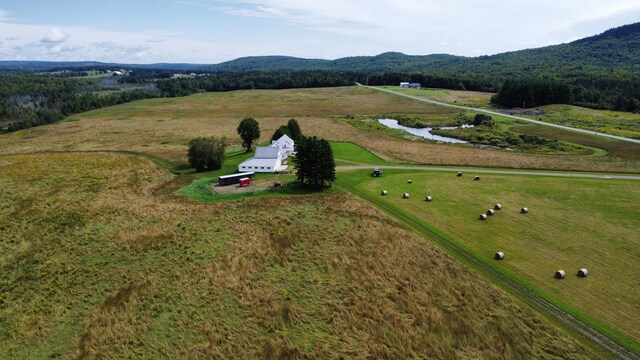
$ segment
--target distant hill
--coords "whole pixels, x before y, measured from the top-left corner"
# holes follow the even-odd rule
[[[63,62],[49,61],[0,61],[0,69],[11,70],[38,71],[48,71],[56,69],[101,68],[130,68],[167,70],[188,71],[193,71],[204,68],[209,65],[201,64],[175,63],[136,64],[107,63],[92,61],[67,61]]]
[[[285,56],[268,56],[246,57],[206,67],[202,70],[215,71],[291,70],[328,70],[362,72],[423,72],[447,75],[477,75],[505,77],[550,73],[561,74],[572,77],[595,73],[602,74],[620,72],[637,76],[640,72],[640,22],[609,30],[601,34],[578,40],[570,43],[503,53],[491,56],[465,57],[442,54],[412,56],[396,52],[389,52],[374,56],[347,57],[334,60],[305,59]]]
[[[364,73],[419,72],[444,75],[498,77],[504,78],[516,76],[550,74],[573,78],[597,75],[640,77],[640,22],[608,30],[601,34],[581,39],[570,43],[503,53],[489,56],[466,57],[443,54],[421,55],[407,55],[397,52],[389,52],[374,56],[361,56],[340,58],[335,60],[309,59],[285,56],[257,56],[245,57],[213,65],[183,63],[179,64],[164,63],[150,64],[118,64],[87,61],[67,62],[29,61],[0,61],[0,69],[37,70],[41,71],[61,68],[98,67],[118,67],[186,71],[231,72],[260,71],[274,71],[278,70],[291,71],[316,70],[360,72]]]

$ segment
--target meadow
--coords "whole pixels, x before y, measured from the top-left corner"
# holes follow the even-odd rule
[[[231,194],[214,193],[211,185],[219,175],[235,171],[237,164],[251,155],[240,150],[236,127],[241,119],[250,115],[260,121],[263,142],[290,118],[297,118],[304,133],[329,138],[339,166],[402,163],[638,173],[640,165],[635,146],[564,133],[565,140],[608,149],[591,155],[541,154],[429,143],[380,126],[377,117],[398,114],[445,122],[460,116],[460,111],[432,106],[369,89],[345,88],[209,93],[180,98],[144,100],[76,115],[61,123],[0,136],[0,335],[0,358],[127,358],[131,357],[244,358],[455,358],[590,358],[596,356],[550,322],[450,257],[434,244],[410,231],[398,215],[415,213],[426,226],[444,232],[492,266],[521,281],[611,337],[637,350],[639,308],[635,267],[639,256],[634,235],[640,225],[633,207],[639,197],[635,183],[483,175],[482,182],[457,183],[457,179],[429,173],[412,174],[414,185],[437,198],[429,209],[421,199],[381,199],[398,213],[383,213],[339,189],[376,197],[380,189],[367,172],[339,173],[338,189],[321,194],[309,194],[289,186],[281,190]],[[186,144],[190,138],[206,135],[225,136],[230,147],[222,170],[195,175],[186,164]],[[570,272],[586,265],[593,272],[582,283],[573,278],[553,282],[551,278],[558,265]],[[499,200],[506,209],[487,222],[476,221],[478,214]],[[406,186],[406,172],[387,170],[382,184]],[[533,210],[526,219],[506,212],[522,200]],[[499,246],[509,257],[499,265],[489,259]],[[437,192],[457,191],[439,204]],[[257,175],[256,182],[273,182],[274,175]],[[522,219],[541,221],[523,227]],[[528,126],[523,131],[548,131]],[[609,322],[606,314],[615,314],[618,318]],[[605,292],[616,297],[606,303]],[[290,185],[292,174],[281,178]],[[620,258],[609,263],[609,253]],[[535,265],[527,254],[535,252]]]
[[[253,358],[276,359],[319,358],[551,358],[584,359],[596,356],[531,309],[525,307],[417,235],[402,228],[395,220],[348,194],[307,195],[200,204],[164,190],[177,178],[145,157],[110,153],[73,153],[0,155],[0,318],[0,358],[25,359],[39,358],[88,359],[119,358]]]
[[[380,88],[392,90],[401,93],[414,96],[423,97],[427,99],[451,104],[479,108],[487,108],[491,106],[490,103],[491,97],[495,94],[486,92],[464,91],[444,89],[424,88],[419,89],[405,88],[401,88],[397,86],[377,86]]]
[[[434,144],[401,133],[382,129],[375,119],[386,114],[404,114],[424,117],[457,117],[461,112],[441,107],[425,105],[418,102],[369,89],[346,87],[340,88],[306,89],[268,91],[262,90],[199,94],[182,98],[143,100],[80,114],[69,118],[63,123],[24,130],[0,137],[0,149],[5,153],[18,153],[60,151],[88,151],[103,150],[128,151],[156,156],[180,168],[186,161],[186,145],[191,138],[204,135],[226,136],[231,146],[238,148],[241,142],[235,130],[240,120],[247,116],[255,117],[260,123],[262,135],[261,141],[268,139],[275,129],[284,124],[291,118],[297,118],[304,132],[335,141],[352,142],[361,146],[387,161],[439,165],[453,165],[596,171],[639,172],[640,161],[618,156],[586,156],[571,154],[546,155],[463,146]],[[630,145],[640,149],[640,145]]]
[[[451,240],[483,263],[533,286],[539,294],[553,301],[587,322],[638,351],[640,339],[640,269],[637,265],[640,260],[640,239],[637,232],[640,227],[637,206],[640,201],[640,186],[632,180],[582,179],[483,174],[480,181],[474,181],[472,172],[457,178],[455,170],[449,173],[419,172],[404,170],[385,170],[384,178],[372,178],[369,170],[342,176],[338,184],[392,206],[399,213],[417,217],[426,224],[447,234]],[[479,216],[498,203],[504,207],[485,221],[478,220]],[[589,268],[590,274],[585,280],[574,276],[581,267]],[[568,275],[563,281],[552,278],[557,269],[564,269]],[[505,260],[498,261],[491,259],[497,251],[505,252]],[[528,207],[529,214],[520,214],[521,207]],[[385,197],[379,195],[382,189],[390,191]],[[409,199],[401,199],[404,192],[411,194]],[[426,195],[434,197],[432,202],[425,202]]]

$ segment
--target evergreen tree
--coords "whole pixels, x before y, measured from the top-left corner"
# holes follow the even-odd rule
[[[283,136],[284,135],[286,135],[292,138],[293,139],[292,135],[288,127],[284,125],[276,129],[276,130],[272,136],[271,141],[277,140]]]
[[[188,157],[190,165],[193,167],[199,172],[207,170],[216,170],[221,168],[224,162],[225,146],[225,142],[223,138],[209,137],[199,137],[191,140],[189,143]]]
[[[297,141],[302,135],[302,133],[299,125],[296,119],[290,119],[287,124],[287,127],[289,131],[289,135],[293,140]]]
[[[315,137],[307,137],[301,136],[296,143],[296,151],[297,181],[304,186],[315,189],[331,186],[332,182],[336,180],[335,166],[335,162],[332,150],[328,141]]]
[[[253,143],[256,140],[260,137],[260,133],[259,124],[255,119],[251,118],[244,118],[240,123],[237,129],[238,134],[239,134],[243,141],[243,146],[247,152],[251,152]]]

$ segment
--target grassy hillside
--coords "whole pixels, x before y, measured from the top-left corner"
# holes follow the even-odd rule
[[[636,158],[626,156],[640,153],[640,147],[633,144],[622,144],[627,151],[608,156],[555,155],[551,156],[462,146],[439,145],[419,140],[387,130],[375,121],[378,117],[403,114],[441,121],[455,121],[462,111],[429,105],[368,89],[354,87],[263,91],[259,90],[200,94],[181,98],[144,100],[89,112],[68,118],[66,122],[17,132],[0,137],[0,150],[4,153],[71,150],[87,151],[100,150],[124,150],[153,155],[178,165],[186,162],[186,145],[191,138],[208,134],[226,137],[237,149],[241,143],[235,129],[241,119],[248,116],[255,117],[260,123],[263,139],[269,138],[272,133],[291,118],[297,118],[304,132],[336,141],[353,142],[373,152],[386,160],[427,164],[583,170],[637,172],[640,167]]]
[[[637,236],[640,220],[637,215],[636,204],[640,202],[640,190],[636,181],[555,178],[499,175],[482,175],[480,181],[474,181],[471,172],[457,178],[454,172],[444,173],[386,170],[383,178],[373,179],[367,170],[341,177],[340,182],[374,196],[448,234],[463,248],[486,264],[532,285],[542,293],[612,334],[625,334],[619,337],[638,350],[640,341],[640,288],[636,279],[640,278],[640,269],[634,265],[640,261],[640,242]],[[478,220],[479,215],[492,208],[498,202],[504,207],[485,221]],[[591,273],[585,280],[574,276],[580,267],[587,267]],[[560,281],[553,278],[557,269],[567,270],[567,278]],[[496,251],[506,252],[505,260],[499,262],[491,259]],[[379,196],[382,189],[389,190],[389,196]],[[521,207],[528,207],[529,214],[520,214]],[[411,199],[402,199],[402,193],[410,193]],[[426,195],[434,197],[432,202],[425,202]]]
[[[0,357],[19,359],[44,358],[254,358],[277,359],[314,358],[588,358],[594,356],[538,315],[514,302],[505,294],[449,258],[425,240],[398,227],[393,220],[345,194],[276,198],[203,205],[172,196],[173,177],[144,158],[104,153],[71,153],[0,156],[0,301]]]

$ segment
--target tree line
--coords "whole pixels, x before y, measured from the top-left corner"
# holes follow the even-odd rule
[[[218,73],[201,76],[160,80],[156,83],[163,96],[173,97],[178,96],[184,96],[199,92],[215,92],[252,89],[279,89],[347,86],[353,84],[358,75],[352,73],[325,71],[252,71],[237,73]]]
[[[612,78],[588,79],[578,79],[571,82],[562,79],[526,77],[505,80],[496,94],[492,97],[491,102],[495,105],[503,107],[532,107],[553,104],[568,104],[597,109],[604,109],[631,112],[640,112],[640,81]]]
[[[147,98],[184,96],[200,92],[216,92],[249,89],[280,89],[349,86],[356,82],[371,85],[398,85],[401,81],[420,82],[423,87],[494,92],[498,93],[491,99],[494,105],[503,107],[538,106],[555,103],[571,104],[591,108],[635,112],[640,112],[640,77],[629,77],[622,74],[589,74],[567,76],[501,77],[474,74],[446,75],[417,72],[408,73],[394,72],[365,73],[317,70],[299,71],[259,71],[218,73],[192,77],[168,78],[171,72],[167,70],[136,69],[132,75],[108,81],[123,85],[103,91],[94,79],[72,77],[59,74],[51,75],[42,75],[15,73],[0,73],[0,133],[13,131],[54,122],[72,114]],[[131,84],[156,83],[156,89],[125,90]]]

